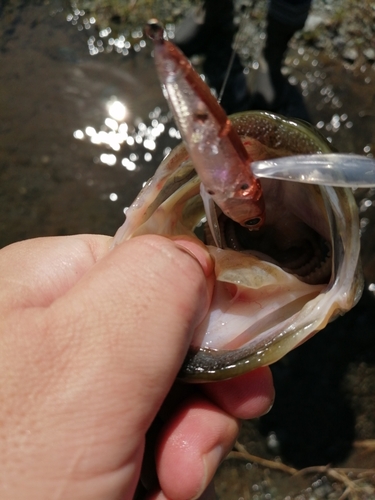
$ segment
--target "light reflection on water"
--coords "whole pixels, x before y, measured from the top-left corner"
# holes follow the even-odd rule
[[[150,123],[148,124],[139,119],[133,123],[129,123],[124,120],[129,119],[128,109],[125,103],[118,100],[116,96],[112,96],[107,102],[105,108],[109,116],[104,116],[102,125],[99,130],[90,125],[86,126],[84,130],[79,129],[74,131],[73,137],[78,140],[87,140],[94,144],[112,150],[112,153],[104,152],[99,155],[100,162],[108,166],[113,166],[119,163],[129,171],[133,171],[139,168],[139,161],[142,156],[145,162],[151,162],[153,158],[152,152],[156,151],[158,145],[157,140],[166,130],[166,126],[171,120],[170,113],[162,114],[160,107],[155,107],[149,114]],[[126,156],[122,156],[126,149],[135,146],[139,146],[147,150],[142,154],[137,154],[133,152]],[[169,136],[178,140],[181,138],[179,132],[173,126],[168,129]],[[168,149],[168,153],[171,148],[166,148],[164,152]]]
[[[157,107],[148,114],[148,120],[144,118],[136,120],[130,116],[126,104],[114,96],[106,103],[106,113],[101,126],[95,127],[90,124],[84,129],[75,131],[73,135],[78,140],[91,142],[101,149],[95,161],[105,167],[122,168],[128,173],[144,171],[152,166],[152,160],[156,158],[160,138],[164,136],[163,146],[165,155],[171,149],[164,146],[170,142],[172,146],[182,138],[168,115],[162,115],[161,110]],[[372,114],[365,107],[357,109],[346,105],[347,96],[342,91],[325,60],[321,58],[321,52],[315,48],[300,46],[294,42],[294,50],[289,51],[283,71],[291,84],[299,86],[302,94],[305,99],[314,103],[313,119],[316,126],[333,146],[340,150],[353,149],[352,141],[347,139],[360,127],[362,118]],[[87,14],[84,10],[75,9],[66,19],[79,30],[86,30],[89,55],[100,57],[100,53],[117,53],[121,57],[134,55],[146,47],[142,29],[138,28],[115,34],[110,27],[103,26],[99,30],[94,16]],[[251,24],[250,20],[247,26],[249,39],[244,41],[240,51],[246,64],[246,73],[257,73],[259,66],[260,45],[257,49],[251,39]],[[369,234],[374,216],[374,193],[366,193],[362,200],[358,199],[361,221],[361,234]],[[356,152],[372,157],[374,153],[374,146],[370,135],[363,134],[363,142],[356,141]],[[359,69],[367,86],[373,79],[370,63],[365,63]],[[175,26],[167,23],[166,28],[168,38],[173,39]],[[260,35],[254,38],[264,40],[264,27],[260,26]]]
[[[109,114],[111,118],[107,118],[105,122],[109,121],[112,125],[114,130],[118,128],[118,122],[124,121],[128,113],[127,108],[123,102],[119,101],[114,95],[107,104],[107,109]]]
[[[122,168],[130,176],[129,181],[134,185],[139,178],[144,179],[146,175],[153,175],[153,163],[159,163],[181,139],[179,132],[173,125],[170,112],[164,112],[158,105],[142,118],[135,118],[131,113],[126,103],[113,94],[112,96],[97,107],[102,110],[102,118],[99,125],[94,126],[90,124],[73,132],[73,137],[80,142],[89,142],[98,147],[98,152],[93,158],[93,162],[107,168]],[[119,193],[112,191],[105,196],[112,202],[123,200],[123,196]],[[127,207],[122,209],[126,213]],[[172,145],[166,147],[166,143]]]
[[[127,56],[139,52],[146,47],[146,42],[143,38],[143,32],[141,28],[134,29],[131,32],[127,31],[121,33],[116,37],[110,36],[113,30],[108,26],[97,31],[87,39],[87,43],[89,52],[92,57],[104,52],[108,53],[114,51],[124,56]],[[97,25],[97,21],[95,17],[86,13],[84,9],[73,8],[73,12],[66,16],[66,21],[77,27],[78,31],[89,30]],[[169,23],[166,27],[169,38],[174,38],[174,25]]]

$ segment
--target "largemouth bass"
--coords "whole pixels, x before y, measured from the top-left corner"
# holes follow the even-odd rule
[[[164,38],[160,27],[151,24],[150,31],[155,43],[154,54],[159,75],[184,142],[170,153],[127,211],[125,223],[115,235],[115,245],[141,234],[182,235],[203,239],[215,264],[215,288],[209,313],[195,332],[189,352],[179,375],[189,381],[206,381],[229,378],[276,361],[324,327],[329,321],[351,309],[361,297],[363,282],[359,257],[360,248],[358,212],[351,190],[344,186],[358,185],[347,177],[347,166],[336,181],[327,180],[327,157],[340,174],[340,164],[348,165],[348,155],[334,155],[328,142],[310,125],[264,112],[246,112],[228,118],[207,87],[180,51]],[[319,170],[320,178],[313,177]]]

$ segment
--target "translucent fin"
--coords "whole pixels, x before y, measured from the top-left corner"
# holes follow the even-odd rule
[[[375,187],[375,160],[371,158],[353,154],[316,154],[291,156],[262,161],[252,162],[251,167],[255,176],[312,184],[342,187]]]

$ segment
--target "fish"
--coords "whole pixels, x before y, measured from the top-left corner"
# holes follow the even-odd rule
[[[143,234],[157,234],[172,237],[184,235],[203,241],[214,262],[215,286],[209,311],[194,333],[188,353],[179,374],[179,378],[188,382],[207,382],[227,379],[275,362],[319,331],[338,316],[350,310],[358,302],[363,290],[363,278],[360,260],[360,233],[358,212],[351,188],[358,185],[375,185],[374,161],[355,155],[334,154],[329,143],[311,124],[262,111],[250,111],[233,115],[229,119],[206,85],[179,49],[166,39],[159,24],[153,19],[148,25],[148,33],[154,42],[154,56],[160,80],[184,142],[176,147],[163,161],[128,209],[125,221],[114,236],[114,246]]]

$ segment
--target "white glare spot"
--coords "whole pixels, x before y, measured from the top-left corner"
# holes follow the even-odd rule
[[[112,118],[118,121],[122,121],[126,117],[127,111],[127,110],[124,104],[117,100],[113,100],[115,101],[110,101],[108,104],[108,112],[111,118]]]
[[[92,136],[91,139],[90,139],[93,144],[100,144],[100,140],[98,134],[96,134]]]
[[[128,130],[128,127],[127,123],[122,123],[121,125],[120,123],[119,129],[119,133],[124,134],[126,134]]]
[[[144,147],[147,149],[151,150],[155,150],[156,146],[156,142],[150,139],[145,139],[143,143]]]
[[[79,139],[80,139],[80,140],[84,138],[84,134],[82,130],[76,130],[73,134],[74,138]]]
[[[106,124],[108,128],[110,128],[114,131],[118,130],[118,127],[119,129],[118,123],[115,119],[111,118],[106,118],[105,120],[105,124]]]
[[[89,127],[86,127],[85,131],[86,135],[90,136],[88,137],[93,137],[96,133],[95,129],[93,127],[87,126]]]
[[[129,171],[134,171],[136,168],[136,164],[132,161],[127,158],[123,158],[122,163],[123,166]]]
[[[103,163],[109,165],[107,166],[111,166],[115,165],[116,161],[116,156],[113,154],[105,154],[105,153],[100,155],[100,161]]]
[[[100,37],[106,37],[111,33],[111,29],[112,28],[108,27],[107,28],[100,31],[99,34]]]
[[[146,162],[148,162],[152,160],[152,156],[151,153],[145,153],[144,158]]]
[[[109,196],[109,199],[112,201],[117,201],[118,197],[119,196],[115,193],[111,193]]]
[[[115,151],[120,151],[121,147],[120,149],[120,144],[114,140],[109,143],[109,146]]]

